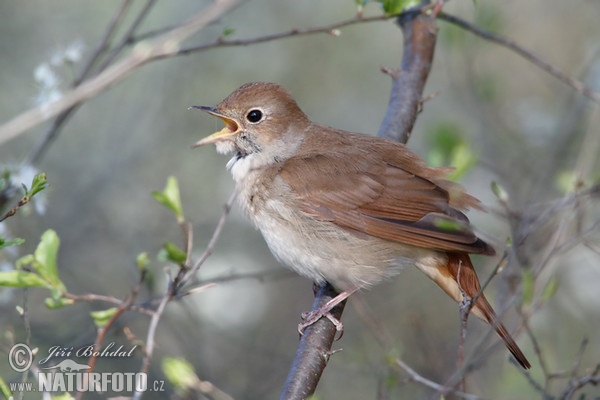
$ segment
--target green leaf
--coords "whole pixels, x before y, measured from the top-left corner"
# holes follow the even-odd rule
[[[428,162],[430,165],[438,167],[448,165],[452,155],[454,148],[460,145],[462,141],[461,137],[460,128],[455,124],[451,122],[442,122],[428,129],[427,136],[431,150],[428,155]]]
[[[4,379],[0,376],[0,391],[6,400],[7,399],[13,399],[12,393],[9,388],[9,387]]]
[[[34,256],[31,254],[29,254],[24,256],[17,260],[15,264],[17,269],[21,269],[26,266],[31,265],[35,260]]]
[[[119,309],[115,307],[104,310],[95,311],[89,312],[94,321],[95,325],[99,328],[103,328],[110,320]]]
[[[451,180],[456,180],[466,173],[477,161],[477,157],[469,145],[467,141],[463,139],[460,128],[455,123],[448,122],[438,124],[429,130],[428,135],[431,149],[428,155],[428,164],[439,167],[449,165],[454,167],[454,171],[447,176]]]
[[[38,274],[31,272],[19,270],[15,270],[11,271],[4,271],[0,272],[0,286],[17,287],[23,288],[28,287],[44,287],[51,288],[51,285],[39,276]]]
[[[152,195],[158,202],[174,212],[176,216],[179,223],[183,223],[184,219],[180,195],[177,179],[172,176],[168,178],[165,188],[162,192],[153,191]]]
[[[421,0],[379,0],[382,4],[383,11],[388,15],[393,15],[398,14],[405,10],[415,7],[419,6]]]
[[[40,173],[35,175],[32,181],[32,184],[30,189],[26,191],[26,195],[30,198],[34,196],[41,191],[47,188],[47,178],[45,173]]]
[[[450,164],[456,169],[448,175],[448,179],[456,181],[475,165],[477,161],[477,157],[471,149],[465,142],[462,142],[454,148],[451,156],[451,160]]]
[[[522,279],[523,303],[524,305],[528,305],[532,303],[534,295],[534,277],[532,271],[528,269],[523,270]]]
[[[555,179],[555,186],[564,194],[572,193],[576,191],[581,185],[579,174],[575,171],[563,171],[559,172]]]
[[[136,263],[137,267],[141,270],[145,270],[149,264],[149,260],[148,253],[146,252],[141,252],[136,258]]]
[[[233,35],[236,31],[234,28],[228,27],[224,29],[221,35],[223,37],[225,37]]]
[[[65,288],[58,276],[57,261],[57,255],[60,241],[55,231],[51,230],[47,230],[42,236],[39,244],[34,253],[35,261],[32,265],[37,272],[46,280],[51,283],[52,287],[56,288],[64,292]]]
[[[51,297],[45,299],[44,303],[47,308],[52,309],[57,309],[70,305],[74,304],[74,300],[63,297],[58,298],[58,299]]]
[[[5,247],[15,246],[23,244],[25,240],[21,238],[17,238],[9,240],[4,239],[6,238],[0,237],[0,249],[7,248]]]
[[[185,390],[193,387],[199,380],[192,365],[182,358],[167,357],[162,360],[162,369],[165,376],[170,383],[178,390]]]
[[[547,301],[551,299],[556,293],[558,291],[559,285],[558,280],[556,276],[552,276],[548,281],[545,286],[542,293],[542,299],[543,301]]]
[[[170,242],[166,242],[163,246],[163,248],[166,252],[166,256],[167,260],[173,262],[177,264],[182,264],[186,262],[187,257],[186,253],[174,244]]]

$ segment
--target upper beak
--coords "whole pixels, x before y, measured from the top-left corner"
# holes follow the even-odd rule
[[[208,112],[208,113],[221,119],[225,123],[225,127],[220,131],[214,133],[202,139],[195,143],[192,147],[196,148],[204,145],[214,143],[225,140],[230,140],[238,133],[239,129],[238,123],[234,120],[218,112],[215,107],[205,106],[192,106],[189,108],[199,109]]]

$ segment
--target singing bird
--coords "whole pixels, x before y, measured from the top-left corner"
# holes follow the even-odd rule
[[[225,125],[223,129],[197,142],[195,147],[213,143],[220,154],[234,153],[227,165],[236,184],[237,201],[248,218],[260,231],[274,256],[282,263],[318,284],[330,283],[341,293],[322,308],[308,315],[304,325],[313,323],[357,290],[372,286],[395,274],[404,266],[413,265],[423,272],[456,302],[463,302],[463,293],[470,299],[479,294],[472,308],[472,313],[493,326],[510,351],[523,368],[530,368],[530,363],[496,315],[483,293],[469,254],[495,255],[494,249],[476,235],[463,211],[479,207],[479,201],[445,178],[448,168],[432,168],[402,144],[382,138],[349,132],[317,124],[309,119],[286,90],[277,84],[257,82],[245,84],[233,92],[215,107],[195,106],[221,119]]]

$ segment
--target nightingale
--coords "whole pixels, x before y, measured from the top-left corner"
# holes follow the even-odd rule
[[[237,200],[246,216],[262,234],[272,253],[280,262],[318,284],[330,283],[341,293],[320,309],[309,313],[303,326],[313,323],[357,290],[370,287],[393,275],[405,266],[414,265],[432,280],[455,301],[460,302],[477,297],[470,312],[494,327],[499,336],[522,367],[530,369],[530,363],[496,315],[483,293],[469,254],[495,255],[494,249],[476,235],[463,210],[480,207],[479,201],[455,184],[444,179],[449,168],[432,168],[402,144],[382,138],[340,130],[312,122],[285,89],[274,83],[255,82],[243,85],[214,107],[193,106],[221,119],[225,125],[223,129],[195,143],[194,147],[215,143],[218,154],[234,153],[227,165],[236,184]]]

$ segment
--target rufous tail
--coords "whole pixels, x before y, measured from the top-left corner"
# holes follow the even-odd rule
[[[461,289],[470,299],[481,291],[481,287],[476,272],[467,253],[447,253],[448,257],[448,261],[445,272],[442,267],[434,280],[444,291],[457,301],[461,302],[462,296]],[[530,369],[531,365],[519,347],[503,325],[498,319],[493,309],[482,292],[478,297],[475,304],[472,309],[471,312],[494,327],[497,333],[504,342],[507,348],[523,368]],[[460,289],[459,288],[457,277],[460,281]]]

